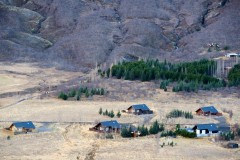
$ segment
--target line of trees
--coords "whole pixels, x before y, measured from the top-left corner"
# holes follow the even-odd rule
[[[140,136],[146,136],[152,134],[156,134],[160,132],[164,131],[164,125],[159,123],[157,120],[150,126],[149,130],[147,127],[143,126],[145,125],[139,126],[137,127],[137,131],[141,132],[140,133],[139,137]],[[126,138],[127,137],[132,137],[132,134],[133,130],[130,126],[129,128],[123,127],[121,131],[121,136]]]
[[[106,109],[104,112],[102,108],[100,108],[98,114],[99,112],[99,116],[100,115],[108,116],[112,118],[116,116],[115,115],[119,118],[121,117],[121,113],[119,110],[116,115],[113,110],[109,111]]]
[[[78,90],[74,89],[73,89],[66,93],[65,92],[61,92],[58,96],[58,98],[65,100],[67,100],[69,98],[75,98],[78,102],[81,98],[81,96],[85,95],[86,98],[87,96],[87,98],[92,96],[95,95],[103,95],[105,94],[105,90],[102,88],[92,88],[90,89],[86,87],[80,87]]]
[[[217,67],[216,61],[203,59],[199,61],[189,62],[174,64],[165,61],[160,63],[158,60],[151,60],[143,61],[143,60],[132,62],[122,62],[114,65],[106,71],[108,77],[111,75],[119,79],[132,80],[150,81],[151,80],[166,80],[161,82],[160,87],[165,90],[169,82],[177,82],[178,85],[173,90],[177,92],[180,91],[196,91],[199,89],[208,89],[222,87],[226,86],[226,82],[225,82],[214,77]]]
[[[168,113],[166,117],[168,118],[172,118],[185,117],[187,119],[193,119],[193,116],[191,112],[186,112],[181,110],[175,109],[173,110],[169,113]]]

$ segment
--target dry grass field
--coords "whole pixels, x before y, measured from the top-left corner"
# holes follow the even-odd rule
[[[0,64],[0,156],[4,160],[13,160],[17,159],[30,160],[34,159],[53,160],[57,159],[62,160],[101,160],[110,160],[114,159],[119,160],[131,159],[135,160],[140,159],[153,160],[164,159],[197,159],[240,160],[240,149],[234,149],[234,150],[223,148],[219,142],[214,142],[211,138],[199,139],[188,139],[179,137],[171,139],[160,138],[152,136],[130,139],[123,139],[118,135],[114,135],[114,139],[105,139],[103,134],[94,133],[88,130],[97,122],[103,120],[109,120],[110,118],[105,116],[99,115],[98,111],[100,107],[104,110],[113,110],[115,113],[120,110],[127,109],[131,104],[146,103],[155,113],[150,116],[138,116],[126,114],[122,114],[121,118],[113,118],[122,123],[132,123],[138,125],[144,124],[148,125],[156,119],[171,126],[177,123],[183,124],[189,124],[218,122],[211,117],[194,116],[192,120],[182,118],[172,119],[166,119],[166,115],[173,109],[179,109],[193,112],[201,106],[214,105],[220,112],[224,109],[233,110],[233,116],[231,119],[226,112],[224,115],[230,124],[240,123],[240,105],[239,90],[230,90],[226,89],[226,92],[206,92],[200,91],[197,93],[172,93],[169,88],[168,92],[158,89],[158,83],[150,82],[141,83],[137,82],[108,79],[92,78],[93,73],[87,74],[76,72],[59,71],[53,68],[41,68],[33,64]],[[61,90],[68,90],[68,88],[74,87],[75,82],[77,86],[88,86],[101,87],[105,88],[108,92],[105,96],[95,96],[92,98],[83,98],[79,101],[74,100],[64,101],[56,98],[57,94]],[[10,126],[12,121],[27,121],[32,120],[38,129],[46,122],[55,122],[48,125],[49,130],[45,132],[37,132],[29,134],[15,135],[10,134],[2,129]],[[175,147],[167,146],[161,147],[162,142],[166,143],[174,141]],[[6,140],[8,135],[11,136],[10,140]],[[78,122],[88,122],[84,124]]]

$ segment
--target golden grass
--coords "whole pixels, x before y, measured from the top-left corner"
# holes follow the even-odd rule
[[[12,121],[23,121],[27,120],[38,121],[55,121],[59,123],[51,124],[52,132],[28,134],[24,135],[11,136],[11,140],[7,140],[5,133],[0,132],[0,157],[7,160],[16,159],[57,159],[61,160],[78,159],[82,160],[86,159],[107,160],[117,159],[121,160],[130,159],[136,160],[141,159],[153,160],[164,159],[217,159],[239,159],[240,155],[240,149],[232,150],[223,148],[217,143],[210,142],[208,138],[204,139],[188,139],[182,138],[170,139],[158,138],[151,136],[133,139],[122,139],[118,135],[114,135],[115,139],[111,140],[107,139],[103,139],[104,135],[87,130],[94,125],[82,125],[75,123],[60,123],[62,122],[94,122],[111,119],[108,117],[99,115],[98,111],[100,107],[104,110],[114,110],[115,113],[119,110],[127,109],[130,105],[144,103],[148,105],[155,113],[151,116],[136,116],[123,113],[121,118],[113,118],[122,123],[133,123],[137,125],[141,125],[146,122],[148,125],[156,119],[163,123],[172,124],[191,124],[216,122],[213,118],[209,117],[195,116],[193,120],[183,118],[171,119],[166,119],[166,115],[173,109],[178,109],[194,113],[196,109],[202,106],[213,105],[219,110],[224,108],[233,110],[233,116],[231,120],[225,112],[224,115],[231,124],[240,123],[240,100],[237,96],[233,94],[225,96],[218,92],[202,92],[189,94],[166,92],[157,88],[155,84],[151,82],[146,82],[142,83],[129,81],[115,80],[108,79],[102,80],[97,79],[96,83],[110,92],[106,97],[94,96],[92,101],[84,98],[80,101],[66,101],[60,100],[50,94],[49,98],[40,99],[40,92],[35,92],[24,95],[19,95],[12,97],[1,98],[0,101],[0,121],[10,121],[8,122],[0,122],[0,129],[10,126]],[[0,93],[4,93],[12,91],[19,91],[34,87],[40,87],[40,84],[49,85],[57,85],[79,76],[88,76],[81,73],[60,71],[53,68],[40,68],[33,64],[24,64],[4,65],[0,63],[0,77],[5,77],[0,82]],[[162,147],[160,146],[164,141],[167,145],[168,140],[178,144],[174,147],[168,146]],[[34,97],[18,103],[17,102],[28,97]],[[18,74],[12,73],[8,73],[7,71],[17,72]],[[34,123],[39,127],[41,123]],[[1,108],[9,105],[11,106],[5,108]],[[7,87],[6,91],[3,87]]]

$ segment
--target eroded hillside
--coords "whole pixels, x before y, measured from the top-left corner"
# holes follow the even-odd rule
[[[221,49],[226,46],[235,51],[239,50],[240,28],[240,1],[236,0],[198,0],[196,1],[176,0],[86,0],[21,0],[0,0],[0,60],[11,61],[15,60],[26,61],[36,61],[45,62],[67,68],[72,66],[89,67],[95,66],[96,62],[100,63],[107,62],[111,63],[121,59],[144,58],[165,58],[173,60],[188,60],[205,57],[213,57],[220,53],[214,50],[209,53],[207,44],[211,43],[215,43],[219,44]]]

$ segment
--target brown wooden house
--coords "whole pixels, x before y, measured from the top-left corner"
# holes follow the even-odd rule
[[[153,111],[149,109],[147,105],[143,104],[135,104],[137,105],[133,105],[128,108],[125,112],[134,114],[138,115],[147,114],[153,114]]]
[[[7,129],[14,132],[15,134],[22,133],[32,132],[35,128],[34,124],[30,121],[26,121],[28,122],[16,122],[12,123],[12,125]]]
[[[207,107],[202,107],[197,110],[196,109],[196,114],[199,115],[209,116],[210,115],[222,116],[222,113],[218,112],[218,110],[213,106],[205,106]]]
[[[109,121],[104,121],[99,123],[95,126],[93,128],[89,128],[89,130],[103,133],[111,133],[113,132],[120,133],[121,127],[121,126],[116,120],[113,120]]]

